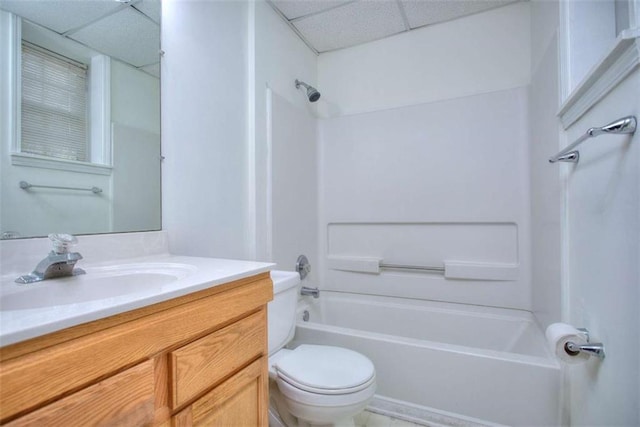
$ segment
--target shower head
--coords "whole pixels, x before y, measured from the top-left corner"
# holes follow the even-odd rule
[[[317,91],[317,89],[303,82],[296,79],[295,82],[296,89],[299,89],[302,85],[305,89],[306,87],[307,95],[307,96],[310,102],[315,102],[321,97],[320,92]]]

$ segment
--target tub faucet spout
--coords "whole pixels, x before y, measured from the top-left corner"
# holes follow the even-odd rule
[[[319,298],[319,296],[320,290],[316,287],[317,288],[312,288],[303,286],[300,291],[301,295],[305,296],[306,295],[310,295],[314,297],[312,298]]]

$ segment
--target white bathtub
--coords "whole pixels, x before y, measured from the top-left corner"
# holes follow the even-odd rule
[[[547,349],[543,334],[529,312],[474,306],[330,292],[322,292],[320,299],[314,300],[305,298],[300,304],[294,346],[304,343],[335,345],[353,349],[367,355],[375,364],[377,373],[379,402],[401,403],[413,414],[446,414],[455,419],[510,425],[550,426],[558,425],[560,378],[560,367]],[[304,321],[302,317],[305,310],[309,313],[309,321]]]

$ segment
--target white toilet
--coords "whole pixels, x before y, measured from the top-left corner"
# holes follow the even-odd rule
[[[339,347],[319,345],[302,345],[292,350],[283,348],[293,339],[295,328],[295,320],[300,280],[299,274],[295,272],[271,271],[274,288],[274,300],[268,304],[268,348],[269,352],[270,404],[269,414],[270,426],[300,427],[310,425],[346,426],[353,425],[353,417],[364,409],[376,391],[375,370],[373,364],[367,357],[354,351]]]

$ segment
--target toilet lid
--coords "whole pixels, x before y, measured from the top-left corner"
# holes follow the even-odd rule
[[[291,384],[303,390],[317,393],[334,394],[349,393],[357,391],[369,386],[374,380],[375,374],[373,363],[365,356],[354,351],[338,347],[318,345],[301,345],[285,357],[275,363],[275,367],[279,377]]]

